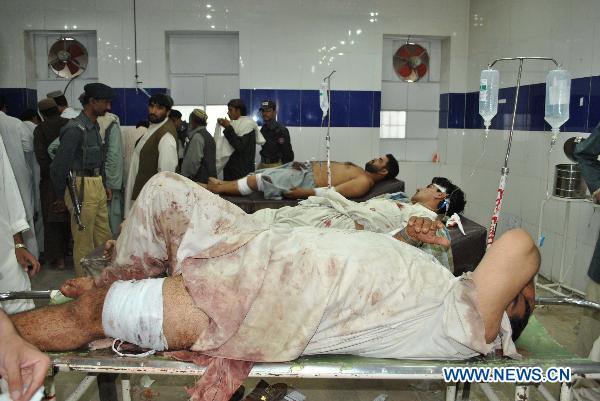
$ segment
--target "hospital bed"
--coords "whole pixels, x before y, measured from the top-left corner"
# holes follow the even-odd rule
[[[600,363],[577,357],[566,350],[550,337],[541,324],[533,317],[524,333],[517,343],[519,350],[525,358],[521,361],[493,357],[477,358],[466,361],[420,361],[364,358],[351,356],[329,355],[302,357],[294,361],[282,363],[256,363],[251,371],[249,377],[268,377],[306,379],[304,378],[403,380],[443,380],[443,367],[540,367],[544,369],[551,367],[571,367],[573,381],[579,378],[600,379]],[[100,350],[51,354],[52,366],[52,375],[62,372],[85,372],[86,376],[66,401],[77,401],[94,382],[97,374],[102,373],[121,374],[122,397],[123,401],[130,401],[130,375],[175,375],[198,376],[203,374],[205,367],[178,361],[161,356],[139,358],[112,356],[112,351]],[[515,401],[526,401],[532,388],[536,388],[545,399],[552,401],[557,400],[543,384],[531,383],[515,383]],[[461,383],[447,383],[445,400],[450,401],[456,400]],[[561,383],[559,401],[572,401],[572,383]],[[490,384],[479,383],[483,392],[491,401],[499,401]],[[463,384],[462,399],[468,399],[468,384]]]

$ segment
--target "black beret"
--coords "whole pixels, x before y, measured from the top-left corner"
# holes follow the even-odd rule
[[[111,100],[115,97],[115,93],[113,89],[109,86],[101,83],[88,83],[84,87],[85,94],[96,99],[102,99]]]

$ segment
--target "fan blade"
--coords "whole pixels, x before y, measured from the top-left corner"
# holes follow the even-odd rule
[[[82,71],[86,69],[86,67],[87,66],[83,65],[76,60],[70,60],[70,62],[74,64],[76,66]]]
[[[398,73],[403,77],[406,78],[410,75],[412,71],[410,67],[409,66],[405,64],[398,69]]]
[[[59,62],[59,61],[58,57],[55,57],[53,58],[48,61],[48,65],[52,65],[58,62]]]
[[[409,50],[407,45],[403,46],[399,49],[397,54],[403,59],[406,59],[410,57],[410,52]]]
[[[82,48],[76,43],[72,43],[69,47],[68,50],[71,56],[71,60],[72,59],[76,58],[84,54],[84,52]]]
[[[67,68],[68,66],[69,71],[72,75],[76,75],[80,70],[80,68],[71,61],[68,61],[66,64]]]
[[[416,69],[416,71],[419,77],[423,77],[427,72],[427,65],[425,64],[420,64]]]

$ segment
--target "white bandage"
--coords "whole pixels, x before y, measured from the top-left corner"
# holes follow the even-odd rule
[[[325,196],[326,193],[328,189],[327,187],[317,187],[319,188],[314,188],[315,196],[319,196],[321,197]]]
[[[258,191],[263,192],[264,192],[264,187],[262,179],[262,174],[257,174],[255,175],[256,179],[256,183]]]
[[[127,341],[143,347],[160,351],[168,349],[168,345],[163,333],[163,286],[164,278],[158,279],[148,279],[136,281],[118,281],[112,284],[105,298],[102,314],[102,326],[106,336]]]
[[[241,195],[248,195],[252,193],[253,192],[251,188],[249,186],[247,182],[247,177],[243,177],[245,178],[242,178],[237,181],[238,191],[239,191]]]
[[[445,193],[446,193],[446,188],[443,187],[437,184],[433,183],[432,185],[436,187],[440,192]]]

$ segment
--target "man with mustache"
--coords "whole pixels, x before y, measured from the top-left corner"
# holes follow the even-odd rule
[[[323,194],[326,189],[328,182],[327,166],[326,162],[314,162],[305,163],[291,162],[278,167],[258,170],[253,174],[236,181],[221,181],[213,178],[209,179],[207,188],[214,193],[234,195],[248,195],[254,191],[263,192],[265,199],[280,199],[284,197],[292,199],[308,198],[310,196]],[[395,177],[399,171],[398,162],[392,154],[387,154],[367,162],[364,169],[349,162],[331,162],[331,182],[336,191],[347,198],[356,198],[365,195],[377,182]]]
[[[149,179],[158,172],[167,171],[175,172],[178,165],[178,157],[176,137],[177,130],[169,116],[173,103],[172,98],[165,94],[159,93],[150,97],[148,105],[148,118],[150,125],[145,133],[136,143],[129,168],[125,197],[125,215],[129,210],[142,188]]]

